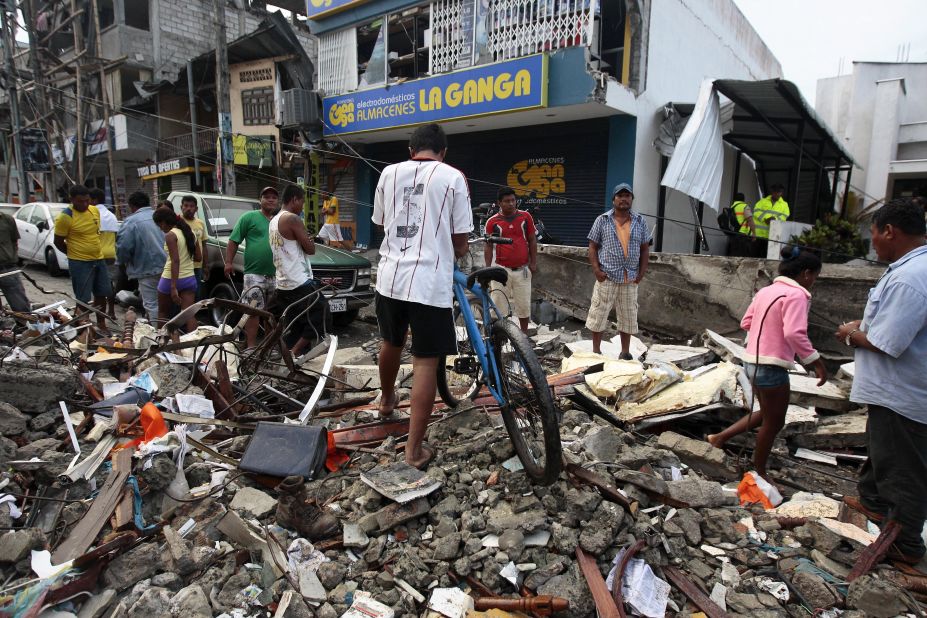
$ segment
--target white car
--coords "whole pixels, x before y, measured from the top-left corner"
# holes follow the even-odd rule
[[[22,261],[44,263],[51,275],[56,276],[68,269],[68,260],[65,254],[59,251],[54,245],[54,230],[55,218],[70,204],[62,203],[35,202],[20,207],[14,216],[20,237],[18,245],[18,256]]]

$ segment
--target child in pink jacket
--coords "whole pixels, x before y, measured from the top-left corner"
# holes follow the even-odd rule
[[[778,269],[779,275],[772,284],[760,290],[754,297],[741,322],[741,327],[749,332],[744,366],[760,405],[760,410],[742,418],[720,433],[707,436],[708,441],[714,446],[720,448],[732,437],[760,426],[754,453],[755,471],[768,480],[766,473],[767,460],[775,438],[784,425],[790,394],[788,370],[794,368],[796,356],[801,364],[812,366],[821,386],[826,381],[827,372],[818,352],[813,347],[807,335],[810,291],[822,268],[821,260],[813,253],[786,246],[782,252],[782,260]]]

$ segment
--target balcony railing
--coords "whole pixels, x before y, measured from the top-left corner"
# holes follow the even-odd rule
[[[158,159],[163,160],[193,155],[192,136],[189,132],[177,136],[162,138],[158,145]],[[218,128],[210,128],[197,131],[197,153],[215,152],[218,133]]]

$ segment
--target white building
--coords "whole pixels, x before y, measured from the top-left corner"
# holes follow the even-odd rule
[[[448,161],[470,177],[474,203],[493,201],[498,185],[508,184],[542,207],[541,215],[550,233],[569,244],[583,244],[594,217],[610,206],[611,189],[619,182],[633,182],[636,208],[655,226],[660,200],[661,157],[654,147],[667,103],[694,104],[704,79],[767,80],[781,77],[781,65],[731,0],[335,0],[309,3],[310,27],[319,38],[319,83],[323,91],[324,132],[330,143],[345,142],[372,160],[392,162],[406,158],[408,137],[416,123],[439,121],[451,137]],[[376,242],[368,221],[376,174],[344,146],[346,157],[326,160],[328,186],[342,198],[342,210],[356,221],[358,242]],[[531,78],[522,103],[517,96],[487,104],[477,85],[523,69]],[[693,226],[667,222],[661,243],[663,251],[692,251]],[[665,217],[691,223],[694,217],[686,197],[673,193],[665,199]],[[739,189],[757,199],[756,179],[745,164]],[[729,147],[725,176],[733,176],[735,152]],[[472,86],[472,98],[456,100],[453,95]],[[733,185],[722,192],[722,202],[730,202]],[[705,223],[714,226],[714,215],[706,210]]]
[[[854,62],[852,74],[818,80],[815,106],[819,115],[829,124],[860,166],[853,169],[851,179],[850,208],[856,212],[876,202],[897,197],[917,195],[927,196],[927,63]]]

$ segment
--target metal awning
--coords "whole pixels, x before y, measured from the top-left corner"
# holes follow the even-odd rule
[[[762,81],[706,80],[702,85],[696,105],[669,103],[664,106],[664,121],[653,147],[664,157],[664,172],[660,184],[690,196],[696,221],[696,252],[705,239],[701,229],[703,203],[719,211],[721,186],[724,181],[722,141],[754,161],[761,191],[767,195],[771,185],[779,183],[786,187],[785,196],[790,205],[792,220],[811,223],[834,208],[839,176],[845,173],[845,184],[849,185],[852,168],[856,164],[851,155],[807,103],[793,83],[780,79]],[[657,251],[662,245],[662,230],[666,199],[662,187],[658,208]],[[741,190],[738,184],[741,157],[738,153],[731,185],[731,194]],[[725,97],[728,101],[720,101],[718,95]]]
[[[793,219],[811,221],[817,218],[834,201],[832,177],[827,176],[836,170],[847,171],[855,164],[852,156],[802,96],[794,83],[780,79],[762,81],[714,80],[716,91],[734,103],[731,130],[723,136],[724,141],[746,154],[756,163],[760,183],[765,193],[769,185],[779,182],[786,187],[786,196],[792,207]]]

